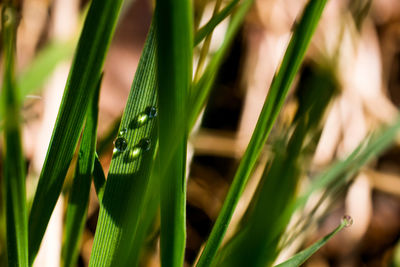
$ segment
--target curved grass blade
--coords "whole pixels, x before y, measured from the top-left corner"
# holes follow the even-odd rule
[[[28,232],[25,182],[25,167],[24,158],[22,150],[21,138],[19,105],[15,75],[16,32],[18,23],[18,16],[17,9],[12,3],[12,1],[5,1],[2,11],[2,43],[4,66],[3,84],[2,93],[2,102],[5,116],[4,127],[4,142],[5,146],[3,172],[3,182],[6,210],[7,248],[8,266],[28,266]]]
[[[197,266],[209,266],[214,258],[221,243],[226,231],[238,201],[259,155],[264,145],[286,97],[290,86],[299,68],[323,10],[327,1],[315,0],[311,0],[305,8],[303,14],[287,48],[282,64],[274,78],[266,100],[249,144],[241,161],[221,211],[212,230],[208,241],[198,261]]]
[[[219,13],[214,16],[203,26],[197,31],[194,37],[194,46],[197,46],[206,36],[210,35],[213,31],[218,25],[220,23],[231,14],[235,7],[239,2],[239,0],[232,0],[229,4],[222,9]]]
[[[52,212],[58,198],[82,128],[89,100],[93,98],[102,69],[104,61],[116,24],[121,6],[122,0],[109,1],[93,0],[89,9],[80,38],[75,56],[66,86],[55,126],[46,157],[39,179],[38,185],[31,209],[29,220],[29,262],[32,264],[36,255]]]
[[[80,242],[83,232],[86,219],[93,169],[95,157],[98,113],[98,103],[100,88],[102,77],[99,80],[96,92],[94,97],[91,101],[87,113],[85,125],[82,136],[76,168],[72,186],[70,191],[66,216],[64,242],[62,250],[62,266],[67,267],[71,267],[76,265],[80,246]]]
[[[276,267],[296,267],[301,265],[302,264],[323,246],[333,237],[345,227],[349,227],[352,223],[352,219],[348,216],[344,216],[340,224],[337,228],[327,235],[306,249],[298,253],[291,258],[284,262],[275,266]]]
[[[160,247],[161,251],[161,266],[183,266],[186,232],[186,179],[185,175],[187,127],[182,127],[186,122],[186,108],[192,73],[193,23],[191,1],[185,0],[157,0],[156,5],[155,20],[157,25],[158,49],[158,78],[159,82],[158,93],[160,117],[159,122],[159,150],[160,162],[169,162],[162,174],[160,185],[161,231]]]
[[[150,172],[152,167],[156,141],[157,123],[156,117],[157,113],[157,102],[156,55],[155,27],[152,23],[135,76],[132,87],[122,119],[119,132],[119,136],[115,142],[115,148],[103,196],[100,203],[100,212],[89,266],[127,266],[137,226],[140,219],[140,215],[144,207],[144,197],[148,183]]]

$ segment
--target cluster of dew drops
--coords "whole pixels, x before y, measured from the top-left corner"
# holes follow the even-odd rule
[[[128,150],[127,159],[130,161],[134,160],[139,157],[139,155],[143,152],[149,151],[151,147],[151,142],[149,138],[143,138],[134,146]],[[154,119],[157,115],[157,109],[153,106],[145,108],[145,111],[137,115],[133,123],[134,127],[137,128],[142,126],[146,124],[149,120]],[[113,155],[118,154],[125,152],[128,147],[128,142],[125,137],[127,132],[127,128],[122,128],[114,142],[114,146]]]

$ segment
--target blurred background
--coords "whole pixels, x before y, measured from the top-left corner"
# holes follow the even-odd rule
[[[400,0],[329,0],[321,21],[313,39],[304,64],[274,129],[261,161],[265,162],[275,142],[293,119],[297,101],[296,90],[303,80],[310,80],[319,68],[323,68],[335,82],[335,94],[329,105],[320,130],[321,137],[311,158],[309,174],[316,173],[349,154],[374,130],[393,121],[397,116],[400,99]],[[275,71],[279,65],[293,29],[306,1],[302,0],[256,0],[237,36],[220,70],[208,104],[189,140],[190,162],[188,169],[187,238],[186,262],[188,266],[194,262],[215,221],[241,157],[249,141]],[[21,90],[25,96],[23,110],[23,142],[28,168],[28,198],[32,198],[54,125],[74,50],[88,1],[82,0],[24,0],[17,42],[18,70]],[[400,237],[400,148],[398,143],[360,171],[351,183],[342,188],[338,197],[330,201],[326,208],[302,234],[301,244],[310,244],[333,229],[343,214],[350,214],[354,220],[353,226],[342,231],[304,265],[309,267],[342,266],[400,266],[400,248],[397,244]],[[106,60],[101,92],[97,150],[106,173],[111,160],[113,144],[150,23],[154,3],[150,0],[127,0]],[[58,266],[62,241],[62,227],[66,205],[65,196],[59,198],[35,266]],[[78,265],[87,266],[93,240],[99,208],[96,195],[92,190],[87,222]],[[148,246],[143,256],[141,266],[158,266],[158,231],[156,222],[147,240]],[[245,210],[262,173],[262,167],[256,169],[234,216],[229,235]],[[215,0],[194,0],[195,24],[197,28],[207,22],[214,10]],[[213,33],[208,56],[212,56],[223,40],[227,25],[225,20]],[[0,258],[4,262],[5,237],[4,216],[2,216],[0,231]],[[201,46],[195,48],[194,80],[205,64],[197,61],[201,52]],[[64,186],[66,194],[71,181],[71,171]]]

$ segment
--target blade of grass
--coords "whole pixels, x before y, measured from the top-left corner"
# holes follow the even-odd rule
[[[20,91],[18,99],[22,105],[26,96],[33,93],[36,93],[39,88],[44,84],[46,80],[51,74],[59,62],[67,59],[72,57],[75,45],[75,41],[70,40],[66,42],[55,42],[51,43],[44,48],[35,58],[33,62],[18,76],[17,81],[17,85]],[[3,115],[2,110],[0,113],[0,122],[2,121]],[[2,128],[0,125],[0,131]]]
[[[51,74],[54,70],[57,65],[62,61],[72,58],[73,54],[76,44],[76,40],[70,40],[63,42],[53,42],[49,44],[42,50],[39,53],[35,58],[33,62],[19,75],[18,80],[18,84],[21,89],[21,101],[23,101],[25,96],[34,93],[44,84],[46,80]]]
[[[144,251],[145,247],[145,240],[148,235],[155,220],[160,203],[160,189],[159,185],[160,169],[160,163],[157,155],[154,161],[154,166],[151,172],[149,183],[144,201],[146,209],[142,213],[140,216],[140,220],[133,243],[130,253],[129,262],[129,266],[139,266],[141,255]],[[158,150],[158,147],[155,148]]]
[[[144,205],[143,201],[148,184],[149,177],[153,162],[156,140],[157,125],[156,114],[157,99],[156,58],[156,36],[154,22],[151,26],[133,82],[130,94],[123,114],[119,132],[120,134],[115,143],[116,147],[113,155],[103,196],[100,202],[100,212],[89,266],[128,266],[129,252],[134,241],[136,231]]]
[[[273,155],[267,164],[254,196],[251,201],[237,234],[221,250],[218,254],[219,258],[218,266],[242,266],[246,264],[253,266],[270,266],[274,261],[280,250],[279,243],[292,215],[290,208],[296,196],[296,191],[299,179],[305,171],[307,163],[305,159],[313,151],[306,145],[313,136],[316,140],[320,135],[315,133],[321,121],[325,111],[337,88],[337,85],[330,72],[316,66],[312,68],[304,68],[297,89],[297,93],[299,106],[294,121],[284,135],[274,144]]]
[[[276,267],[296,267],[301,265],[302,264],[323,246],[333,237],[345,227],[349,227],[352,223],[352,219],[348,216],[344,216],[339,226],[330,233],[312,245],[306,249],[298,253],[291,258],[284,262],[275,266]]]
[[[28,236],[27,215],[25,183],[25,165],[21,142],[20,117],[20,112],[15,75],[16,32],[18,23],[18,18],[17,7],[13,5],[13,1],[7,1],[3,3],[2,14],[2,44],[4,68],[2,95],[3,108],[5,116],[4,129],[4,142],[5,146],[3,172],[3,189],[5,200],[6,211],[7,245],[8,266],[28,266]]]
[[[189,130],[193,127],[202,109],[205,104],[214,82],[219,69],[225,56],[226,56],[228,50],[246,15],[255,0],[245,0],[238,8],[232,19],[230,23],[223,42],[221,46],[211,59],[199,81],[193,85],[189,103],[189,113],[188,120]],[[233,1],[230,5],[234,7],[236,3]],[[211,27],[210,32],[206,32],[209,34],[213,28]],[[233,10],[229,10],[230,13]]]
[[[336,163],[325,171],[314,178],[312,183],[307,191],[297,199],[295,206],[296,209],[303,207],[311,195],[316,191],[327,187],[331,183],[337,183],[341,180],[344,180],[350,176],[353,175],[364,165],[380,154],[392,144],[400,130],[400,117],[394,124],[381,130],[368,138],[362,143],[345,159]]]
[[[200,74],[203,70],[203,68],[207,55],[208,54],[212,36],[213,30],[211,30],[208,35],[207,35],[201,48],[198,61],[196,71],[195,69],[194,81],[197,81]],[[216,0],[212,16],[213,18],[216,17],[220,7],[222,3],[222,0]]]
[[[50,217],[60,193],[67,170],[72,158],[78,140],[80,135],[89,101],[94,96],[94,92],[101,73],[105,57],[113,35],[121,6],[122,0],[109,1],[93,0],[89,9],[78,44],[73,64],[72,65],[55,126],[46,157],[39,179],[38,185],[33,202],[29,219],[29,261],[31,265],[34,261]]]
[[[299,68],[323,10],[327,1],[315,0],[311,0],[305,8],[302,16],[289,44],[279,70],[274,78],[256,126],[249,144],[241,161],[221,211],[213,228],[209,238],[197,264],[198,267],[210,265],[222,241],[238,201],[259,155],[264,145],[286,97],[290,86]]]
[[[186,232],[186,179],[185,175],[187,127],[180,127],[186,124],[186,105],[188,101],[188,96],[192,73],[193,23],[191,1],[185,0],[157,0],[156,5],[155,20],[157,24],[158,48],[158,78],[159,82],[158,93],[160,117],[159,124],[159,148],[160,162],[164,163],[169,162],[167,166],[163,167],[166,171],[161,171],[162,175],[160,184],[161,234],[160,245],[162,266],[183,266]],[[173,145],[177,144],[175,149]]]
[[[197,31],[194,37],[194,46],[196,46],[205,38],[213,32],[213,31],[218,25],[220,23],[231,14],[233,10],[239,2],[239,0],[232,0],[229,4],[225,6],[222,10],[215,15],[203,26]]]
[[[79,153],[72,186],[70,190],[66,215],[64,238],[64,243],[62,249],[62,266],[67,267],[71,267],[76,265],[80,246],[80,242],[83,232],[87,214],[91,182],[91,178],[93,173],[96,145],[97,128],[98,108],[98,102],[102,76],[99,80],[96,92],[94,97],[91,101],[87,112],[85,125],[82,136]]]

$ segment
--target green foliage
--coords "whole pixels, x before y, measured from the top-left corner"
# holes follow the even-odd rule
[[[307,5],[292,37],[280,67],[272,82],[270,89],[249,144],[239,166],[221,211],[211,233],[204,250],[198,262],[197,266],[209,266],[217,252],[225,233],[238,201],[258,158],[282,106],[294,77],[298,70],[305,54],[307,48],[325,5],[327,1],[311,0]]]
[[[65,239],[62,251],[62,263],[64,267],[76,266],[80,245],[80,241],[84,228],[88,206],[90,189],[94,166],[96,145],[98,109],[98,101],[102,76],[98,83],[97,89],[88,109],[86,119],[85,126],[83,131],[75,173],[72,186],[70,190],[66,215],[65,230]]]
[[[20,120],[20,105],[25,96],[39,88],[58,62],[72,56],[74,43],[50,44],[21,75],[14,75],[17,18],[15,8],[8,4],[4,6],[2,20],[2,44],[4,68],[1,109],[3,117],[4,140],[3,181],[7,228],[7,242],[8,264],[12,266],[29,266],[34,261],[81,135],[81,139],[74,179],[70,190],[65,223],[62,261],[63,267],[76,265],[87,212],[92,178],[100,205],[100,211],[89,266],[139,266],[150,233],[158,233],[156,220],[160,211],[160,258],[162,266],[183,266],[186,241],[186,155],[188,135],[206,104],[219,70],[254,0],[231,0],[219,11],[220,0],[212,18],[194,34],[192,2],[187,0],[157,0],[154,16],[132,85],[124,112],[97,147],[98,154],[102,156],[114,138],[114,148],[109,173],[105,175],[96,151],[98,102],[103,65],[118,19],[124,1],[92,0],[77,47],[62,101],[28,220],[25,193],[25,166],[21,143]],[[400,119],[371,136],[346,158],[312,178],[311,185],[303,192],[298,192],[298,183],[306,172],[320,135],[323,116],[338,88],[333,70],[315,64],[303,70],[295,96],[298,101],[298,109],[291,123],[280,129],[283,133],[275,143],[275,148],[265,167],[258,187],[233,237],[223,247],[221,244],[237,204],[253,171],[297,74],[327,1],[323,0],[309,0],[295,28],[281,64],[277,70],[251,139],[237,170],[221,211],[196,266],[271,266],[282,248],[289,243],[287,227],[294,213],[300,211],[315,192],[322,191],[321,203],[326,196],[333,196],[351,180],[360,168],[391,145],[400,129]],[[202,45],[202,58],[207,53],[211,35],[216,26],[228,17],[229,25],[222,44],[211,57],[203,72],[201,67],[192,79],[193,47]],[[335,230],[314,244],[278,266],[299,266],[348,223],[345,219]],[[309,214],[306,221],[312,219],[313,214]]]
[[[353,219],[346,217],[345,216],[342,220],[340,225],[330,233],[312,245],[306,249],[298,253],[291,258],[284,262],[275,266],[276,267],[296,267],[301,265],[317,251],[323,246],[333,237],[344,228],[350,226],[352,222],[350,221]]]
[[[4,64],[4,68],[2,94],[2,99],[3,111],[6,115],[4,120],[4,157],[2,186],[4,194],[6,214],[7,242],[8,266],[28,266],[28,238],[27,215],[26,201],[25,178],[25,165],[21,142],[20,119],[20,109],[14,69],[15,67],[16,32],[18,23],[18,15],[16,6],[11,3],[11,1],[6,1],[2,10],[2,44]]]
[[[103,64],[116,24],[122,0],[108,1],[94,0],[89,9],[78,45],[67,83],[46,157],[39,179],[38,185],[33,202],[29,218],[29,262],[32,264],[39,249],[40,244],[50,217],[62,188],[63,182],[77,144],[83,124],[88,104],[93,97],[101,74]]]
[[[299,96],[299,106],[293,124],[286,132],[291,133],[290,138],[285,136],[276,142],[273,158],[266,164],[260,183],[244,218],[240,229],[237,234],[222,251],[218,266],[243,266],[246,262],[254,266],[271,266],[279,252],[279,242],[292,214],[290,207],[295,199],[298,181],[305,171],[307,161],[305,159],[311,151],[306,148],[306,137],[312,137],[315,131],[315,126],[319,124],[324,112],[336,90],[336,84],[329,73],[314,66],[312,71],[304,71],[297,92]],[[323,82],[314,84],[307,80]]]
[[[136,231],[144,205],[144,199],[149,180],[150,171],[153,164],[153,157],[157,140],[156,115],[152,109],[157,106],[156,53],[156,36],[154,24],[152,24],[135,76],[130,93],[122,119],[119,131],[119,138],[123,138],[127,144],[125,149],[114,151],[103,196],[98,192],[100,196],[100,212],[89,266],[126,266],[133,256],[129,252],[135,243]],[[142,146],[144,139],[147,143],[149,147]]]
[[[161,171],[160,184],[161,188],[160,192],[161,226],[160,246],[161,252],[161,265],[166,266],[182,266],[184,259],[186,232],[186,177],[185,173],[186,161],[187,105],[192,72],[193,32],[191,2],[187,0],[158,0],[156,4],[155,19],[157,25],[158,49],[157,75],[159,80],[158,89],[159,111],[159,162],[170,162]]]

